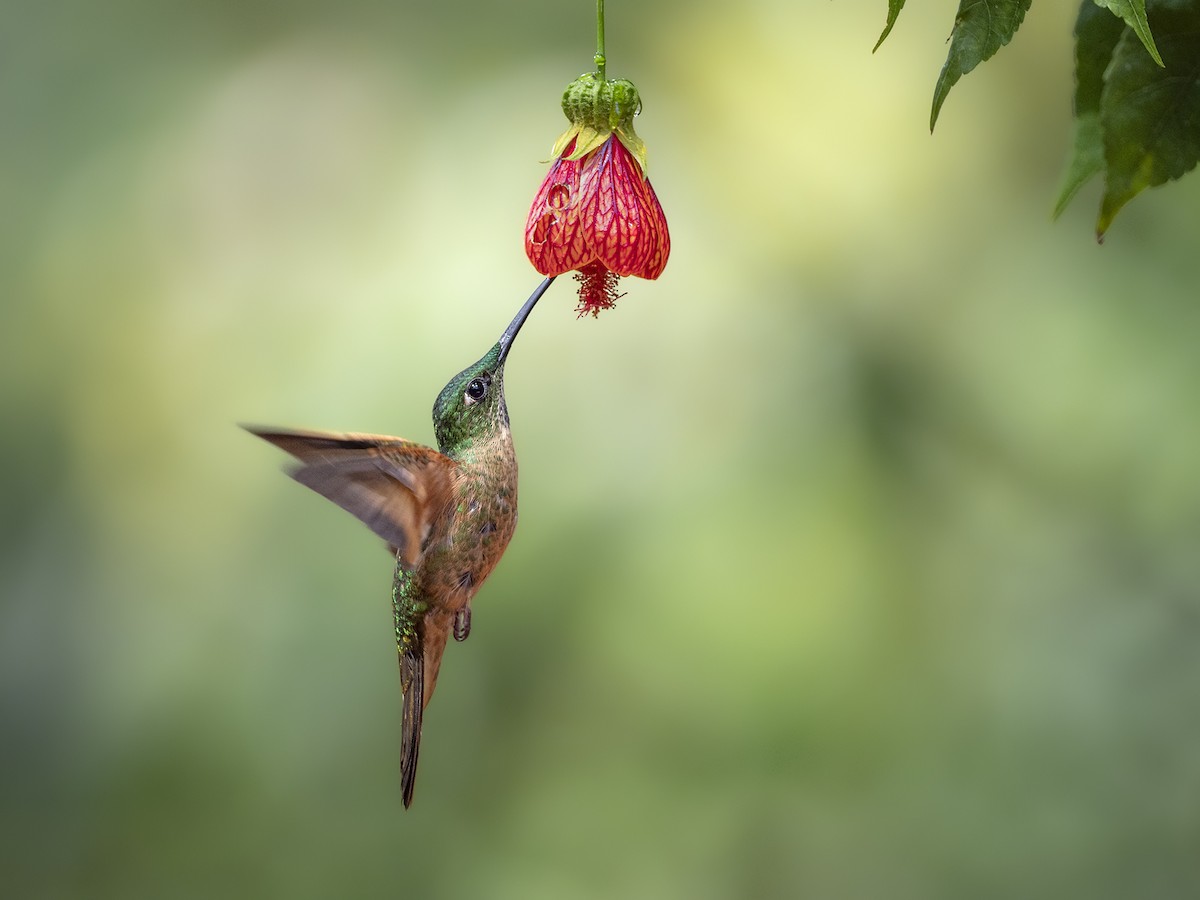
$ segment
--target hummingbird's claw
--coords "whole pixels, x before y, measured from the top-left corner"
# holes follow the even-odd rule
[[[456,613],[453,628],[453,637],[458,643],[466,640],[470,633],[471,625],[471,610],[469,604],[459,609]]]

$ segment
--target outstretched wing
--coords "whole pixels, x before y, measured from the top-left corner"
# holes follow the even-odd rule
[[[292,477],[357,517],[398,552],[403,563],[410,569],[417,565],[436,519],[451,506],[456,463],[432,448],[390,436],[279,429],[242,426],[297,458],[301,464],[290,471]]]

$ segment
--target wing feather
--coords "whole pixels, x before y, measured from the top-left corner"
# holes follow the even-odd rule
[[[457,463],[432,448],[392,436],[264,428],[245,425],[246,429],[296,457],[301,463],[290,471],[293,478],[353,514],[397,551],[408,568],[417,566],[436,519],[451,505]]]

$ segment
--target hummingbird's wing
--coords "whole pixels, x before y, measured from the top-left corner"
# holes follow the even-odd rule
[[[432,448],[391,436],[243,427],[296,457],[302,463],[290,472],[293,478],[356,516],[400,554],[400,558],[409,569],[416,567],[435,521],[451,506],[457,463]]]

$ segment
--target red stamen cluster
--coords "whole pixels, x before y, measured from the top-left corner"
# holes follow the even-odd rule
[[[577,271],[574,277],[580,285],[579,293],[580,301],[576,309],[579,318],[589,313],[596,318],[600,310],[614,308],[616,301],[625,295],[616,293],[619,277],[599,262],[595,261]]]

